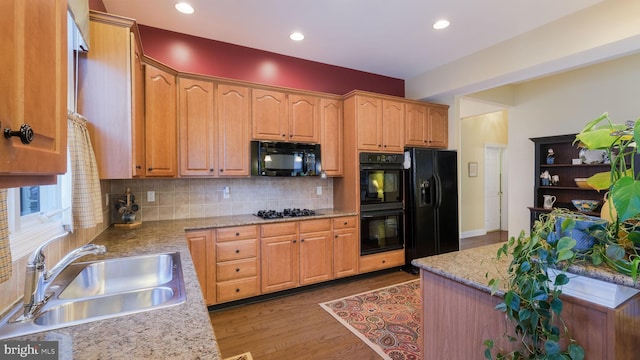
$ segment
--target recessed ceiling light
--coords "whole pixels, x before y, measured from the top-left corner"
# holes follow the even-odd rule
[[[180,2],[175,5],[175,8],[180,12],[186,14],[190,14],[194,13],[194,9],[192,6],[185,2]]]
[[[298,32],[295,32],[290,35],[290,39],[294,40],[295,41],[300,41],[304,39],[304,35],[302,33]]]
[[[433,28],[437,30],[440,30],[446,28],[450,25],[450,22],[444,19],[436,21],[433,25]]]

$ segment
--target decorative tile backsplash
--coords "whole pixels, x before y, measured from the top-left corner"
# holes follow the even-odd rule
[[[125,193],[126,189],[130,188],[140,209],[136,215],[138,220],[147,221],[179,219],[231,215],[254,214],[259,210],[268,209],[281,210],[287,208],[305,208],[314,210],[333,207],[333,180],[316,177],[279,178],[273,177],[256,177],[254,178],[222,179],[148,179],[112,180],[110,190],[112,197]],[[154,192],[155,202],[147,201],[149,190]],[[228,199],[224,193],[225,187],[229,188]],[[115,212],[115,204],[110,204],[111,209]],[[319,186],[322,194],[317,195]]]

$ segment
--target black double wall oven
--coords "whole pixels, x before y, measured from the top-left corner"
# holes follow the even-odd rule
[[[399,249],[404,247],[403,173],[403,154],[360,153],[360,196],[361,240],[360,253],[364,255]]]

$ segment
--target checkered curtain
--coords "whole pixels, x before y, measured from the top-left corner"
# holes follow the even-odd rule
[[[86,124],[88,120],[83,116],[75,112],[69,111],[68,116],[68,148],[70,160],[69,164],[72,176],[72,200],[73,218],[71,224],[68,224],[68,230],[73,231],[74,227],[85,228],[95,227],[98,223],[102,223],[101,192],[97,164]]]
[[[9,238],[7,214],[7,189],[1,189],[0,192],[0,284],[6,281],[12,276],[12,263],[10,246],[9,242]]]

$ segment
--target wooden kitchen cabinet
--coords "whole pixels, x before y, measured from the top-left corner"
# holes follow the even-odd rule
[[[259,284],[260,273],[259,258],[258,226],[254,225],[216,229],[216,235],[215,258],[216,288],[216,303],[226,302],[258,295],[260,293]]]
[[[215,150],[217,145],[216,130],[214,114],[214,83],[210,81],[178,77],[178,104],[180,171],[180,176],[211,176],[215,174],[216,166]]]
[[[175,177],[177,173],[177,108],[176,75],[170,69],[145,63],[145,149],[146,169],[145,176],[150,177]]]
[[[444,106],[429,105],[428,132],[427,142],[429,147],[440,148],[447,148],[448,144],[448,107]]]
[[[303,95],[290,93],[287,97],[288,99],[288,141],[294,142],[313,143],[318,143],[320,136],[320,97],[309,95]]]
[[[320,98],[312,95],[289,93],[273,90],[254,88],[252,92],[252,138],[256,140],[286,141],[308,143],[318,143],[320,139]]]
[[[359,238],[357,230],[358,217],[352,216],[348,217],[342,217],[333,219],[333,272],[334,278],[339,278],[358,274],[359,250]]]
[[[251,103],[250,90],[248,87],[231,84],[218,84],[216,94],[217,120],[217,131],[218,145],[217,149],[218,169],[218,176],[250,176],[250,141],[251,125],[249,116]]]
[[[320,102],[321,148],[321,157],[322,171],[328,176],[343,176],[343,146],[344,137],[342,104],[341,100],[322,98]]]
[[[10,187],[52,184],[56,182],[56,174],[66,173],[67,147],[67,3],[62,0],[50,1],[2,1],[0,5],[2,37],[0,44],[0,128],[18,132],[23,124],[29,124],[34,134],[31,143],[25,144],[17,137],[0,139],[0,174],[0,187]]]
[[[286,93],[278,91],[255,88],[251,90],[252,97],[251,104],[252,109],[251,113],[252,125],[252,138],[258,140],[287,141],[288,130],[287,117],[287,111],[288,107]]]
[[[405,142],[406,146],[437,148],[446,148],[448,145],[448,107],[428,104],[420,104],[412,102],[406,104],[405,129]]]
[[[298,234],[298,226],[297,222],[286,222],[282,223],[261,225],[261,291],[265,293],[283,290],[298,286],[299,282],[299,257]]]
[[[206,304],[213,304],[216,300],[216,274],[214,270],[215,260],[215,232],[212,230],[205,230],[201,231],[188,231],[186,234],[187,241],[192,259],[203,295]]]
[[[379,270],[395,267],[401,266],[405,264],[405,259],[404,248],[399,250],[388,251],[371,255],[361,256],[359,262],[359,272],[364,273]]]
[[[145,176],[144,131],[144,75],[141,48],[136,24],[133,20],[103,13],[90,11],[90,26],[91,48],[89,52],[79,54],[78,74],[78,111],[89,119],[88,126],[97,163],[100,179],[123,179]]]
[[[318,219],[316,220],[299,221],[299,232],[300,278],[300,285],[304,285],[326,281],[333,279],[333,240],[331,230],[331,219]]]
[[[345,103],[355,108],[349,111],[354,114],[357,125],[357,139],[358,149],[363,151],[386,152],[404,152],[404,102],[363,95],[355,95],[352,100]]]
[[[210,177],[239,176],[250,176],[250,149],[249,88],[235,85],[219,84],[207,80],[178,77],[179,101],[178,107],[179,113],[180,176],[205,176]]]

